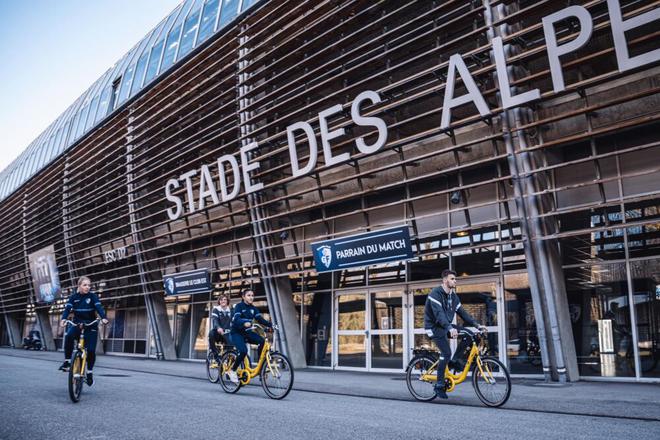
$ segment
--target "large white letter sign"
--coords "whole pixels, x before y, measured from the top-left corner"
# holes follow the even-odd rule
[[[198,205],[200,210],[205,209],[205,199],[210,196],[213,200],[213,204],[218,204],[219,201],[215,185],[211,177],[210,171],[208,165],[202,165],[201,170],[199,189],[199,203]]]
[[[547,16],[542,19],[553,86],[555,92],[560,92],[565,90],[565,86],[559,58],[561,56],[579,49],[585,45],[591,37],[593,26],[592,18],[587,9],[581,6],[571,6]],[[580,31],[577,37],[573,40],[558,47],[555,31],[554,24],[569,17],[575,17],[579,20],[580,26]]]
[[[178,196],[172,195],[172,189],[176,189],[180,186],[177,179],[169,179],[166,184],[166,199],[174,203],[177,210],[173,210],[171,207],[167,209],[167,213],[170,220],[176,220],[181,215],[183,208],[181,199]]]
[[[223,155],[217,160],[220,182],[220,189],[223,203],[229,201],[235,198],[238,194],[240,190],[240,184],[241,182],[239,166],[236,158],[232,155]],[[229,164],[233,174],[233,187],[231,193],[228,193],[228,186],[224,162],[230,163]]]
[[[192,182],[191,178],[197,174],[197,170],[192,170],[180,175],[179,180],[185,181],[188,199],[189,212],[195,212],[194,196]]]
[[[383,119],[375,117],[365,117],[360,114],[360,106],[363,101],[370,100],[374,104],[380,103],[381,99],[377,93],[369,90],[361,93],[356,97],[351,106],[351,113],[352,119],[357,126],[373,126],[377,128],[378,132],[378,137],[375,143],[371,145],[366,144],[363,137],[357,137],[355,142],[358,150],[365,154],[375,153],[384,146],[387,141],[388,132],[387,127]]]
[[[341,128],[330,131],[329,132],[327,118],[342,111],[342,104],[337,104],[329,108],[320,112],[318,116],[320,125],[321,141],[324,155],[325,165],[330,166],[335,165],[348,160],[351,156],[347,151],[337,156],[333,156],[329,141],[345,134],[345,129]]]
[[[313,128],[310,124],[301,121],[293,124],[287,127],[287,131],[288,145],[291,162],[291,165],[293,177],[298,177],[307,174],[316,166],[318,153],[317,143]],[[309,162],[302,168],[300,168],[297,152],[297,147],[295,141],[295,131],[302,130],[306,135],[309,147]]]
[[[652,10],[623,21],[619,0],[608,0],[608,6],[617,61],[619,69],[621,72],[636,68],[660,60],[660,48],[630,58],[625,33],[626,32],[649,23],[653,21],[660,20],[660,7],[656,7]]]
[[[259,147],[257,142],[253,142],[245,146],[241,147],[240,152],[242,167],[244,185],[246,194],[261,190],[264,186],[263,183],[252,184],[252,179],[249,173],[254,170],[258,170],[260,166],[259,162],[249,162],[248,153],[249,152]]]
[[[507,109],[518,106],[530,101],[541,98],[539,89],[533,89],[515,96],[511,95],[511,89],[507,70],[506,59],[502,39],[501,37],[495,37],[492,41],[494,58],[496,66],[498,82],[502,100],[503,109]]]
[[[484,117],[490,115],[490,111],[472,76],[469,71],[460,54],[455,54],[450,57],[441,119],[441,129],[446,129],[450,127],[451,113],[451,109],[460,106],[469,102],[473,102],[476,106],[481,116]],[[454,98],[456,70],[467,88],[468,93],[462,96]]]

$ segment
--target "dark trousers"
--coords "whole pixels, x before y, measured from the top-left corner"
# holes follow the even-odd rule
[[[451,350],[447,334],[438,329],[433,329],[433,335],[431,338],[440,351],[437,373],[437,387],[444,388],[445,383],[444,378],[446,366],[451,358]]]
[[[92,370],[95,362],[95,353],[98,337],[98,333],[97,326],[84,327],[85,346],[87,350],[87,358],[88,370]],[[81,332],[80,328],[77,326],[71,326],[66,333],[64,345],[65,357],[66,360],[71,359],[75,340],[79,339]]]
[[[259,344],[258,352],[260,357],[266,339],[251,331],[246,331],[244,332],[236,333],[232,332],[231,339],[232,342],[238,352],[238,355],[233,366],[233,370],[236,371],[242,364],[247,354],[248,348],[246,342],[252,344]]]
[[[212,328],[209,332],[208,337],[208,342],[209,348],[214,354],[218,354],[217,348],[215,344],[217,343],[221,343],[224,345],[228,345],[229,341],[227,337],[225,337],[229,335],[227,333],[223,334],[219,334],[216,329]]]

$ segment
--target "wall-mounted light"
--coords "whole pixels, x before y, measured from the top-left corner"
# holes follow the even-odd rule
[[[459,190],[452,192],[450,196],[450,202],[453,204],[458,204],[462,202],[462,196],[461,191],[457,191]]]

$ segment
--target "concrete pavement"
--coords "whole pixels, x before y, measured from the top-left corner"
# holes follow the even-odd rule
[[[578,382],[561,387],[549,386],[541,381],[528,379],[515,379],[511,397],[503,409],[562,414],[587,415],[623,419],[660,421],[660,384],[597,382]],[[316,393],[405,401],[414,401],[407,388],[403,374],[387,374],[309,369],[295,371],[294,390]],[[164,361],[142,358],[107,355],[97,357],[97,366],[122,371],[138,372],[191,379],[206,380],[204,362],[182,361]],[[435,400],[432,404],[482,407],[481,403],[476,396],[470,382],[465,382],[452,393],[448,401]],[[26,357],[52,363],[54,370],[64,357],[61,352],[36,352],[2,348],[0,356]]]

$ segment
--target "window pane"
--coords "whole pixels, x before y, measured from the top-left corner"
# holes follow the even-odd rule
[[[223,2],[218,28],[222,28],[227,24],[234,18],[238,15],[238,10],[237,12],[239,0],[223,0]]]
[[[199,24],[200,11],[198,9],[187,18],[185,24],[180,48],[177,56],[177,60],[183,58],[192,49],[194,41]]]
[[[198,45],[205,41],[213,32],[216,20],[218,10],[219,0],[209,0],[204,7],[204,8],[199,31],[196,45]]]
[[[159,61],[163,50],[164,44],[164,39],[161,39],[152,49],[150,57],[144,82],[145,86],[149,81],[155,77],[158,71]]]
[[[133,82],[131,87],[130,96],[133,96],[138,91],[142,88],[142,84],[146,68],[149,52],[145,51],[141,56],[137,64],[134,77]]]
[[[159,71],[160,72],[164,71],[173,64],[179,43],[179,39],[181,32],[181,24],[171,31],[168,37],[163,58]]]

